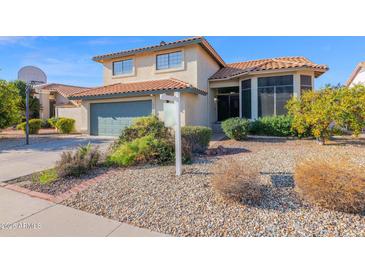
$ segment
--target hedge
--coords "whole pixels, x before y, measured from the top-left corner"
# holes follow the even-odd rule
[[[59,118],[59,119],[56,123],[56,127],[59,132],[64,134],[68,134],[74,131],[75,129],[75,120],[70,118]]]
[[[183,139],[189,144],[193,152],[197,153],[201,153],[205,152],[209,145],[209,143],[211,139],[212,134],[212,130],[210,128],[202,126],[183,126],[181,130],[181,134]]]
[[[249,127],[249,122],[247,119],[235,117],[236,118],[230,118],[222,122],[222,127],[223,131],[228,138],[236,140],[242,140],[246,138],[248,133]]]
[[[42,120],[40,119],[30,119],[29,122],[29,134],[38,134],[40,127],[41,129]],[[26,122],[23,122],[17,126],[17,128],[23,130],[25,133],[26,131]]]

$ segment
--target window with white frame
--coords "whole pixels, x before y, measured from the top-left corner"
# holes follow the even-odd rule
[[[282,115],[287,113],[285,106],[287,102],[293,95],[293,75],[285,75],[287,76],[264,77],[258,78],[258,107],[259,117],[268,116],[278,115]]]
[[[304,75],[300,75],[300,83],[301,91],[312,90],[313,86],[312,88],[312,76]]]
[[[156,56],[156,69],[159,70],[169,69],[173,68],[177,68],[182,67],[182,52],[180,51],[176,52],[175,52],[164,54],[160,54]]]
[[[133,68],[134,64],[133,63],[133,59],[129,59],[125,60],[113,62],[113,75],[115,76],[119,75],[132,74],[133,72]]]

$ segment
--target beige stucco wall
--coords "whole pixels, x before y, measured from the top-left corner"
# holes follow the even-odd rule
[[[69,104],[70,102],[70,100],[69,100],[65,97],[58,93],[56,94],[55,95],[56,105]]]
[[[40,118],[42,119],[46,119],[50,118],[49,115],[50,106],[49,101],[49,92],[45,91],[41,91],[38,96],[40,103],[41,107],[40,114]]]
[[[209,91],[209,85],[208,81],[209,77],[219,70],[220,68],[216,61],[209,56],[207,52],[200,47],[196,47],[197,69],[197,82],[195,86],[198,88],[208,92],[208,94],[206,95],[184,94],[185,107],[186,111],[185,119],[187,125],[193,125],[210,126],[210,122],[211,102],[215,99]]]
[[[82,111],[81,107],[68,107],[56,106],[55,110],[56,116],[56,117],[60,117],[71,118],[75,120],[75,128],[77,132],[81,132],[82,130]]]
[[[108,85],[116,83],[122,83],[143,81],[174,78],[184,81],[196,86],[197,82],[197,48],[200,46],[194,45],[155,52],[148,52],[111,60],[106,61],[103,63],[104,85]],[[182,51],[183,55],[183,63],[181,68],[177,68],[166,70],[156,70],[156,55],[172,52],[176,52],[177,51]],[[125,76],[112,76],[112,64],[116,61],[125,60],[128,59],[134,59],[134,71],[132,74]]]
[[[41,106],[40,117],[42,119],[46,119],[50,118],[50,97],[51,91],[47,90],[39,90],[38,93],[38,97],[40,101]],[[69,100],[60,94],[56,93],[54,96],[56,105],[69,104],[70,102],[70,100]]]
[[[219,70],[219,65],[199,45],[189,45],[189,46],[150,53],[145,53],[117,59],[110,60],[103,63],[104,69],[104,84],[108,85],[116,83],[123,83],[162,79],[176,78],[193,85],[193,86],[203,90],[208,91],[208,78]],[[183,125],[200,125],[209,126],[209,120],[210,106],[209,101],[213,100],[214,96],[207,95],[183,94],[181,98],[181,120]],[[156,55],[176,51],[183,51],[183,64],[181,68],[166,70],[156,70]],[[127,76],[112,76],[112,63],[119,60],[132,59],[134,60],[134,70],[132,74]],[[159,100],[159,96],[155,96],[156,115],[163,121],[163,101]],[[113,103],[118,99],[112,99]],[[133,97],[128,100],[134,100]]]

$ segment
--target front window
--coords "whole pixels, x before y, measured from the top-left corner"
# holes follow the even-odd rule
[[[242,102],[242,117],[244,118],[251,119],[251,79],[246,80],[242,81],[242,85],[241,90],[242,94],[241,98]]]
[[[314,89],[312,87],[312,77],[307,75],[300,75],[300,85],[301,89],[299,90],[303,91],[310,90]]]
[[[182,66],[182,52],[180,51],[176,52],[164,54],[161,54],[156,56],[156,69],[159,70],[174,68],[178,68]]]
[[[258,78],[258,102],[259,104],[258,109],[259,113],[259,117],[268,116],[279,115],[283,115],[287,113],[285,106],[287,102],[293,95],[293,75],[285,75],[287,76],[265,77]]]
[[[131,59],[127,59],[129,60],[125,60],[114,62],[113,63],[113,74],[114,76],[117,75],[132,74],[133,72],[133,60]]]

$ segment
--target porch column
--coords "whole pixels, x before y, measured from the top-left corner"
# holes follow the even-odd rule
[[[251,103],[252,119],[257,119],[258,117],[258,81],[257,77],[252,77],[251,80]]]
[[[295,73],[293,76],[293,96],[298,98],[299,96],[300,98],[300,75],[299,73]]]
[[[239,80],[239,117],[242,118],[242,80]]]

